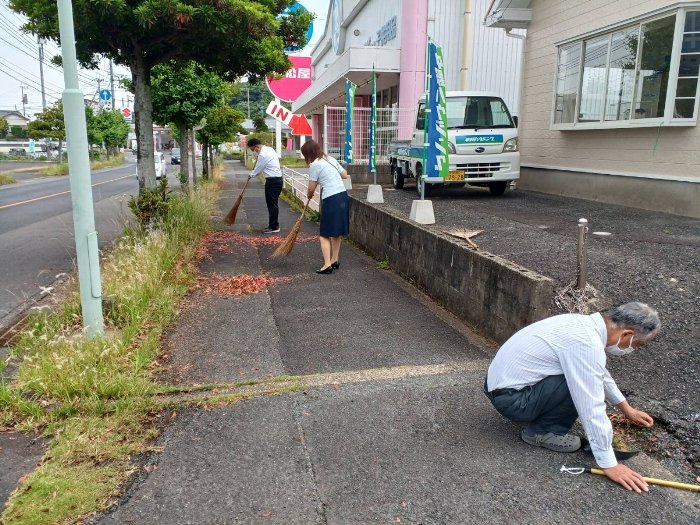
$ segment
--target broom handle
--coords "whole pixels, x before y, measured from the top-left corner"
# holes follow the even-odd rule
[[[308,198],[304,208],[301,215],[302,219],[305,215],[305,213],[307,209],[309,206],[310,202],[312,198],[313,197],[309,198]]]
[[[647,483],[657,485],[687,490],[698,492],[700,492],[700,485],[696,485],[677,482],[647,477],[642,477]],[[604,471],[600,469],[595,468],[591,468],[590,471],[593,474],[605,476],[606,475]]]

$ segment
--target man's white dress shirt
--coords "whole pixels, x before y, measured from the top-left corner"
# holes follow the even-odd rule
[[[489,391],[505,388],[520,389],[534,384],[549,376],[564,375],[572,398],[598,464],[602,468],[614,467],[617,463],[612,446],[612,425],[606,413],[606,401],[616,406],[625,399],[606,368],[605,346],[607,339],[607,332],[603,318],[598,312],[591,315],[569,314],[558,315],[535,323],[520,330],[504,343],[497,353],[488,370],[487,385]]]
[[[282,175],[278,158],[275,150],[271,147],[263,145],[259,154],[254,168],[250,175],[255,176],[263,172],[265,178],[281,177]]]

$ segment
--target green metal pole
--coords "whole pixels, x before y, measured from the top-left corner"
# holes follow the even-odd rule
[[[72,5],[71,0],[57,0],[65,87],[62,96],[68,151],[69,171],[80,293],[84,327],[89,338],[100,335],[104,332],[104,327],[97,233],[95,228],[87,134],[83,94],[79,87]]]

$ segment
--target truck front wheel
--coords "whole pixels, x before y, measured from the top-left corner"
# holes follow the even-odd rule
[[[404,178],[403,171],[395,164],[391,164],[392,176],[392,184],[395,189],[402,189],[404,186],[404,182],[405,176]]]
[[[507,187],[508,181],[498,181],[496,182],[492,182],[488,183],[489,191],[490,189],[491,194],[495,196],[499,196],[503,195]]]

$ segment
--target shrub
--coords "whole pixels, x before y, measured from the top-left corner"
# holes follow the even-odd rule
[[[164,220],[169,214],[171,204],[170,199],[171,192],[168,188],[167,179],[162,179],[158,187],[144,190],[138,197],[131,197],[128,204],[143,229],[162,224]]]

